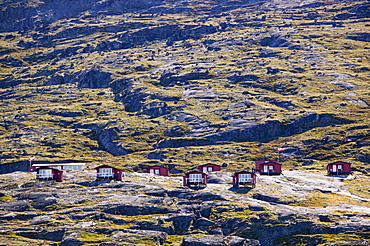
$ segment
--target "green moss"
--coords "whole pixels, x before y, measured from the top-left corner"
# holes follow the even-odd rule
[[[86,231],[82,231],[80,235],[80,237],[84,242],[89,243],[102,243],[109,240],[110,239],[108,235],[104,234],[92,233]]]

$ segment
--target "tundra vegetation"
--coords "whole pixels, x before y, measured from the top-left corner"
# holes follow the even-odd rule
[[[369,3],[363,0],[343,1],[311,0],[269,1],[184,1],[180,0],[130,1],[64,0],[52,1],[0,0],[0,146],[0,199],[0,243],[12,245],[42,244],[47,245],[259,245],[355,245],[369,243],[370,102]],[[253,167],[255,159],[278,160],[283,164],[283,177],[258,177],[257,188],[244,192],[231,189],[231,173]],[[65,183],[35,183],[34,174],[13,171],[27,171],[31,156],[36,156],[35,163],[60,162],[87,162],[87,172],[65,172]],[[181,174],[207,162],[223,166],[223,170],[204,191],[194,191],[181,188]],[[103,163],[124,169],[126,175],[123,182],[96,183],[93,168]],[[353,176],[332,178],[325,176],[325,165],[338,160],[352,163]],[[170,178],[154,177],[140,173],[151,164],[169,167]]]

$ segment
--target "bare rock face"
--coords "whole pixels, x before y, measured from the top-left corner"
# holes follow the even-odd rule
[[[209,145],[221,141],[247,142],[260,141],[269,141],[278,137],[295,135],[317,127],[322,127],[337,124],[348,124],[352,122],[329,114],[324,114],[310,113],[288,123],[289,124],[284,124],[276,120],[271,120],[258,124],[254,122],[251,124],[241,125],[237,128],[227,128],[226,130],[204,135],[198,138],[173,138],[161,140],[156,146],[158,148],[181,147],[186,146],[196,146]]]
[[[207,237],[185,237],[182,242],[181,246],[234,246],[259,246],[260,244],[257,240],[247,239],[235,236],[226,237],[226,238],[211,236]]]
[[[56,194],[51,193],[47,192],[31,192],[29,193],[24,193],[20,194],[19,199],[22,200],[31,200],[33,203],[33,207],[39,209],[43,209],[47,206],[54,204],[58,202],[58,198]]]
[[[215,237],[209,236],[211,237],[185,237],[182,242],[181,246],[225,246],[227,245],[223,238]]]
[[[93,69],[85,71],[84,71],[79,74],[77,78],[78,82],[78,86],[81,88],[107,88],[109,84],[111,81],[111,74],[106,72],[103,72],[97,69]]]
[[[4,203],[0,204],[0,208],[9,211],[25,211],[29,209],[30,207],[30,206],[29,202],[24,200],[19,200],[21,201],[17,201],[6,203]]]

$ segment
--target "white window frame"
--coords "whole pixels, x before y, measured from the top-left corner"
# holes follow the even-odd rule
[[[51,178],[53,177],[52,172],[52,170],[50,169],[40,169],[38,174],[37,177],[40,178]]]
[[[194,183],[192,182],[196,183],[203,182],[202,174],[196,173],[192,174],[189,174],[189,182]]]
[[[252,180],[252,175],[250,174],[239,174],[239,183],[241,183],[248,182],[248,183],[252,182],[253,178]]]
[[[99,170],[98,177],[113,177],[113,172],[112,168],[100,168]]]

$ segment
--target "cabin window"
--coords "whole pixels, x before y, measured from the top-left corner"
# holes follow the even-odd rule
[[[252,182],[251,174],[239,174],[239,182]]]
[[[268,166],[269,170],[274,170],[274,166],[269,166],[269,168]]]
[[[338,170],[343,170],[343,167],[340,163],[338,166]]]
[[[202,175],[200,174],[189,174],[189,182],[203,182]]]
[[[154,174],[159,175],[160,174],[160,170],[158,169],[150,169],[150,174]]]
[[[38,178],[39,177],[40,178],[51,178],[52,176],[52,170],[50,169],[43,169],[39,170]]]
[[[212,167],[208,167],[208,171],[210,172],[214,170],[213,169]]]
[[[101,168],[99,171],[99,176],[102,177],[110,177],[114,176],[112,174],[112,168]]]

